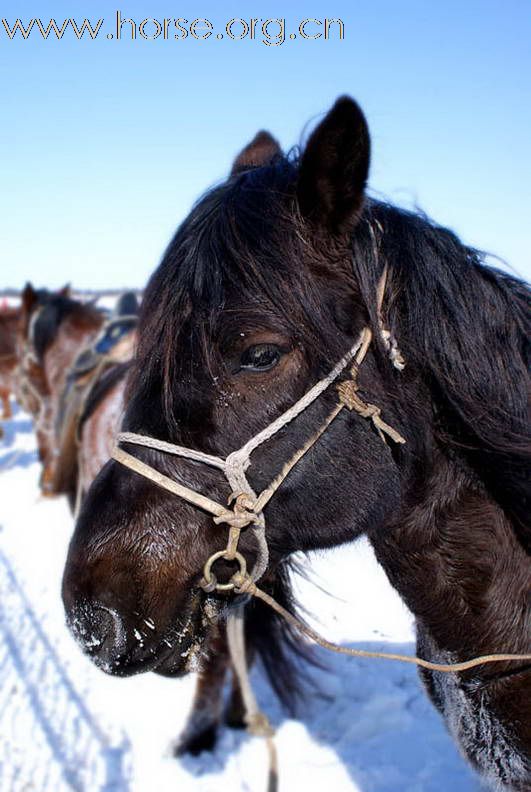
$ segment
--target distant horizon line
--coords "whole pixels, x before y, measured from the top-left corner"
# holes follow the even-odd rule
[[[72,293],[82,295],[96,295],[101,296],[105,295],[112,296],[126,292],[133,292],[136,294],[142,294],[145,288],[126,286],[121,287],[107,288],[72,288]],[[0,298],[5,297],[17,297],[22,294],[24,287],[19,288],[7,287],[0,290]]]

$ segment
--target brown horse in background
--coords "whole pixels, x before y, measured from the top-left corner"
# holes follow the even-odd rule
[[[22,293],[21,297],[20,316],[16,343],[17,347],[18,365],[16,373],[16,398],[25,411],[32,416],[36,435],[39,459],[43,466],[40,483],[44,495],[46,488],[43,483],[47,477],[47,464],[53,453],[50,394],[43,365],[36,351],[34,340],[34,326],[40,312],[54,294],[67,298],[70,294],[70,288],[66,286],[57,292],[50,292],[44,289],[36,290],[28,283]]]
[[[104,367],[94,382],[79,421],[79,445],[78,462],[79,474],[78,483],[81,500],[103,465],[110,457],[121,422],[124,409],[124,398],[126,379],[137,343],[136,325],[139,306],[137,299],[133,292],[126,292],[119,299],[113,310],[113,315],[106,323],[106,331],[100,338],[96,348],[111,356],[110,364]],[[112,354],[107,350],[112,343]]]
[[[132,356],[135,338],[132,332],[120,341],[120,347],[113,366],[88,367],[87,373],[81,372],[84,388],[79,398],[79,389],[71,381],[80,360],[87,369],[86,357],[105,325],[107,316],[91,303],[84,303],[72,298],[67,288],[54,293],[35,289],[28,283],[23,292],[19,342],[20,355],[19,386],[22,403],[34,417],[40,456],[42,462],[41,489],[44,495],[66,494],[72,506],[88,487],[92,479],[109,457],[122,409],[126,363]],[[75,408],[70,402],[77,396]]]
[[[9,419],[12,415],[10,400],[10,396],[15,390],[15,374],[18,361],[17,348],[17,332],[21,314],[21,307],[3,307],[0,311],[0,402],[2,409],[1,419]]]

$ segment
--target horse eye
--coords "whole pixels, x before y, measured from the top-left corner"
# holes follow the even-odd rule
[[[265,371],[274,367],[279,361],[283,351],[277,346],[273,344],[259,344],[247,348],[242,354],[240,360],[240,368],[251,371]]]

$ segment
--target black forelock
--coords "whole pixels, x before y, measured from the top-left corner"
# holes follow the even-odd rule
[[[142,379],[162,380],[161,386],[168,395],[166,406],[171,421],[171,397],[175,381],[182,379],[177,351],[187,345],[199,367],[210,368],[213,339],[218,331],[220,320],[230,315],[232,300],[243,313],[255,307],[265,314],[270,309],[276,321],[308,346],[316,346],[325,331],[319,325],[320,295],[311,291],[294,262],[301,258],[301,249],[306,243],[293,230],[293,220],[296,215],[295,190],[297,163],[295,159],[278,157],[273,164],[244,172],[208,192],[194,207],[171,241],[159,267],[147,286],[141,310],[137,370]]]
[[[224,303],[227,283],[236,282],[240,288],[253,291],[263,275],[255,265],[255,257],[268,258],[268,247],[285,229],[278,229],[279,220],[286,214],[286,201],[292,198],[296,169],[293,162],[283,157],[273,165],[243,172],[205,194],[196,204],[171,241],[163,257],[161,265],[148,286],[145,298],[149,299],[152,285],[157,293],[161,280],[172,287],[172,297],[178,304],[185,293],[194,303],[198,300],[207,312],[217,311]]]

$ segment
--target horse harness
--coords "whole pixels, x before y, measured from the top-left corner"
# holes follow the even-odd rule
[[[387,436],[396,443],[405,443],[405,439],[382,419],[380,408],[364,401],[360,396],[357,381],[358,370],[368,351],[373,337],[371,329],[366,325],[362,330],[353,346],[327,375],[317,383],[287,410],[239,449],[228,455],[225,459],[189,448],[131,432],[119,433],[116,442],[136,444],[182,457],[214,467],[222,471],[230,486],[229,508],[175,481],[118,447],[113,450],[112,456],[120,463],[194,505],[212,514],[215,524],[229,524],[229,536],[226,549],[213,554],[205,564],[201,586],[208,592],[236,589],[235,582],[219,583],[211,569],[219,558],[238,562],[240,574],[247,575],[246,561],[237,550],[241,530],[249,526],[257,538],[258,556],[250,577],[254,582],[258,581],[267,568],[269,554],[266,541],[264,508],[294,467],[321,437],[345,407],[372,421],[382,441]],[[251,463],[251,454],[261,445],[279,432],[323,394],[351,363],[350,378],[337,386],[339,401],[322,424],[301,448],[297,450],[270,484],[257,496],[247,480],[246,473]],[[383,327],[381,312],[387,274],[385,270],[377,288],[377,305],[379,321],[386,346],[391,350],[390,335]],[[405,363],[399,353],[393,364],[402,369]]]

